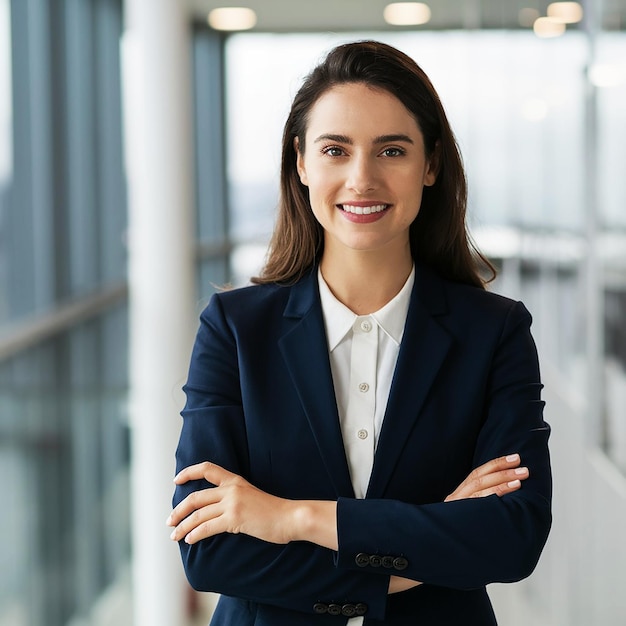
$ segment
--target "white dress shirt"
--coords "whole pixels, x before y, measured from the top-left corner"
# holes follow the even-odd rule
[[[327,337],[331,368],[344,445],[349,466],[353,488],[357,498],[365,498],[372,469],[374,454],[382,425],[405,324],[415,275],[414,267],[405,284],[395,297],[379,310],[369,315],[358,316],[336,299],[318,269],[318,278],[322,309]],[[348,626],[360,626],[363,622],[363,617],[348,619]]]

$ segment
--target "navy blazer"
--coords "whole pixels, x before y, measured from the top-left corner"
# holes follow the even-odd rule
[[[284,498],[338,500],[338,553],[303,541],[278,546],[244,535],[223,534],[192,545],[180,544],[186,575],[195,589],[222,593],[212,623],[221,626],[278,626],[344,624],[351,615],[365,615],[365,624],[483,626],[496,623],[485,588],[488,583],[518,581],[533,572],[551,525],[551,475],[537,355],[530,332],[531,316],[521,303],[472,287],[444,280],[418,264],[404,333],[366,497],[355,500],[341,435],[315,269],[293,286],[255,285],[214,295],[202,315],[187,382],[183,426],[176,454],[177,469],[206,460],[220,464],[270,493]],[[510,495],[442,502],[473,469],[495,457],[518,452],[531,473],[520,489]],[[394,574],[421,581],[425,584],[399,594],[387,595],[389,576]],[[207,488],[207,482],[197,481],[175,488],[174,505],[195,489]]]

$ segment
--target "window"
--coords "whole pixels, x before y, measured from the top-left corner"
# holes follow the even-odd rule
[[[0,0],[0,357],[0,467],[9,485],[8,505],[0,525],[6,539],[0,547],[0,623],[61,626],[78,617],[86,618],[96,599],[128,562],[130,551],[128,482],[128,432],[125,407],[127,391],[126,258],[124,239],[126,208],[122,152],[119,44],[122,26],[122,0],[96,0],[89,2],[11,2],[10,9],[7,0]]]

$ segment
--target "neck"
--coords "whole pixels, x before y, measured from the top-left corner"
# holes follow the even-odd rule
[[[411,271],[413,263],[409,248],[400,254],[379,254],[371,252],[351,251],[344,255],[329,254],[325,251],[320,264],[322,275],[335,297],[357,315],[367,315],[380,309],[398,294],[404,285]]]

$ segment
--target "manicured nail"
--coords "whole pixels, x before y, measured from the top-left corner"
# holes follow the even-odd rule
[[[172,518],[171,513],[166,520],[166,525],[169,526],[171,526]]]
[[[519,454],[518,454],[507,455],[506,460],[507,462],[511,463],[515,462],[519,460]]]
[[[509,482],[508,485],[509,488],[516,488],[520,486],[521,484],[520,480],[516,480]]]
[[[515,468],[515,474],[520,475],[526,475],[528,472],[528,468],[525,467]]]
[[[175,540],[176,540],[176,529],[171,533],[170,538],[170,539]]]

